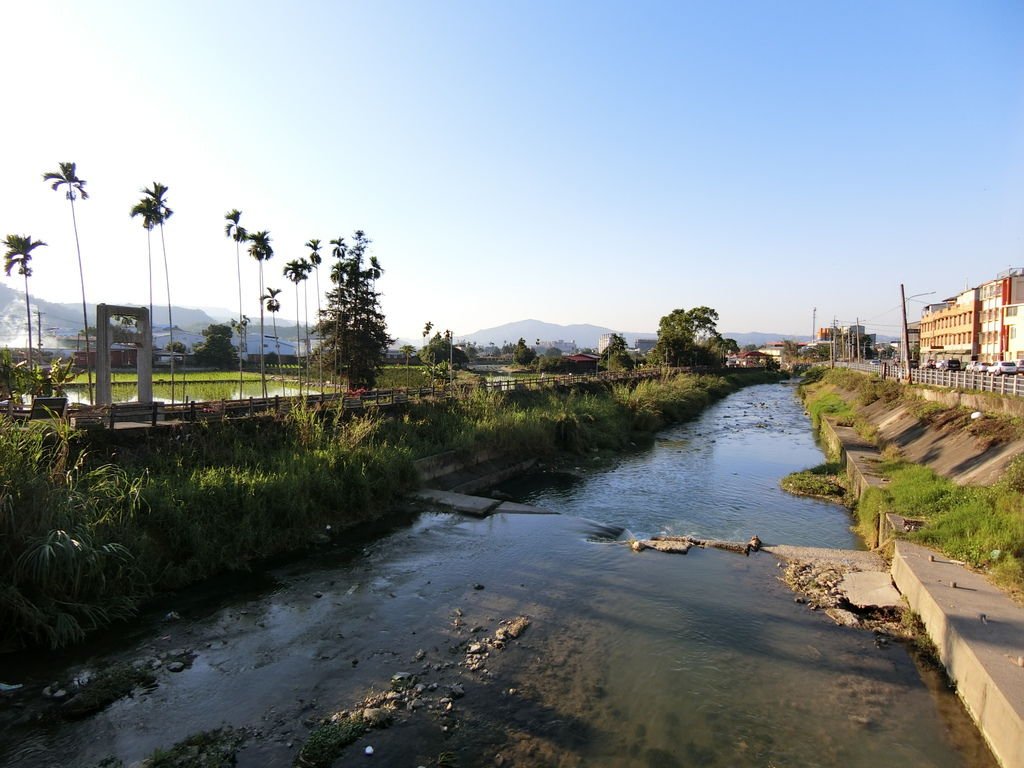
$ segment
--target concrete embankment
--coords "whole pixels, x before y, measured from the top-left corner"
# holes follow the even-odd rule
[[[1007,768],[1024,766],[1024,609],[977,573],[926,548],[897,539],[891,569],[893,581],[913,611],[919,615],[959,695],[1000,764]],[[830,451],[844,463],[853,486],[860,495],[868,487],[885,485],[877,469],[879,452],[849,428],[837,426],[822,419],[821,434]],[[890,514],[879,521],[878,542],[886,542],[904,522]]]
[[[963,702],[999,761],[1005,768],[1024,766],[1024,609],[1012,602],[982,576],[923,547],[897,540],[892,565],[893,579],[913,610],[920,616]]]

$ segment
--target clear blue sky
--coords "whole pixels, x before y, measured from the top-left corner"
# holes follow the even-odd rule
[[[223,233],[223,214],[237,206],[248,229],[270,229],[277,255],[267,266],[268,284],[285,289],[281,318],[294,317],[293,287],[280,274],[285,261],[305,255],[304,241],[367,231],[386,273],[378,284],[392,335],[418,339],[425,320],[460,334],[529,317],[562,324],[588,322],[624,331],[650,331],[668,311],[704,304],[719,310],[721,330],[809,334],[815,306],[819,325],[865,319],[871,330],[896,333],[900,283],[934,301],[1024,262],[1024,3],[968,2],[430,2],[33,2],[0,4],[3,118],[0,122],[0,233],[29,234],[50,244],[36,252],[31,291],[48,300],[76,301],[79,295],[68,204],[39,178],[60,161],[75,161],[92,197],[78,208],[89,301],[144,304],[148,300],[144,230],[127,215],[142,187],[156,180],[168,185],[173,216],[166,229],[174,303],[238,312],[234,249]],[[256,263],[247,257],[242,266],[247,315],[258,315]],[[164,296],[161,265],[155,292]]]

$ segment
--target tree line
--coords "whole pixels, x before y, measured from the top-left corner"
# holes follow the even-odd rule
[[[306,349],[310,350],[309,308],[305,282],[312,273],[316,278],[316,322],[311,330],[321,341],[313,355],[322,387],[325,376],[346,378],[351,388],[373,386],[383,362],[384,352],[391,342],[375,285],[383,271],[378,259],[368,253],[371,241],[362,230],[356,230],[350,242],[340,236],[330,241],[331,255],[335,260],[328,273],[331,286],[321,300],[319,268],[323,262],[320,239],[312,238],[305,243],[309,255],[286,263],[281,275],[295,285],[297,349],[302,346],[299,318],[299,285],[303,286],[306,322]],[[267,285],[263,265],[274,257],[271,233],[266,229],[251,232],[241,225],[241,210],[233,209],[226,214],[225,235],[234,243],[238,282],[239,314],[230,326],[238,336],[239,383],[241,388],[249,319],[243,314],[242,247],[258,265],[260,321],[259,361],[263,395],[267,395],[265,355],[265,312],[271,313],[276,329],[276,313],[281,310],[280,289]],[[170,336],[166,349],[174,352],[180,345],[175,342],[168,258],[163,228],[174,213],[168,203],[169,187],[157,181],[141,190],[142,196],[129,212],[130,218],[138,218],[146,232],[150,319],[154,318],[152,233],[159,230]],[[85,285],[85,275],[77,224],[76,200],[87,200],[86,181],[78,175],[75,162],[60,162],[57,170],[42,174],[42,179],[56,191],[63,191],[70,205],[80,279],[86,359],[91,361],[91,339]],[[5,272],[9,277],[14,269],[24,280],[27,323],[27,366],[34,368],[29,281],[34,251],[48,244],[29,235],[9,234],[3,239]],[[94,400],[91,366],[87,363],[89,398]],[[171,384],[174,399],[175,355],[171,354]]]

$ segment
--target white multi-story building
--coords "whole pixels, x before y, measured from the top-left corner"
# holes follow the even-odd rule
[[[1012,268],[998,274],[996,279],[985,283],[979,286],[980,311],[979,348],[979,358],[987,362],[992,362],[1011,358],[1009,354],[1009,327],[1005,324],[1004,309],[1021,301],[1024,297],[1024,268]]]

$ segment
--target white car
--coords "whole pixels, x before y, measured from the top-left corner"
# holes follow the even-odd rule
[[[1016,375],[1018,372],[1018,365],[1013,361],[1000,361],[989,365],[989,372],[995,375]]]

